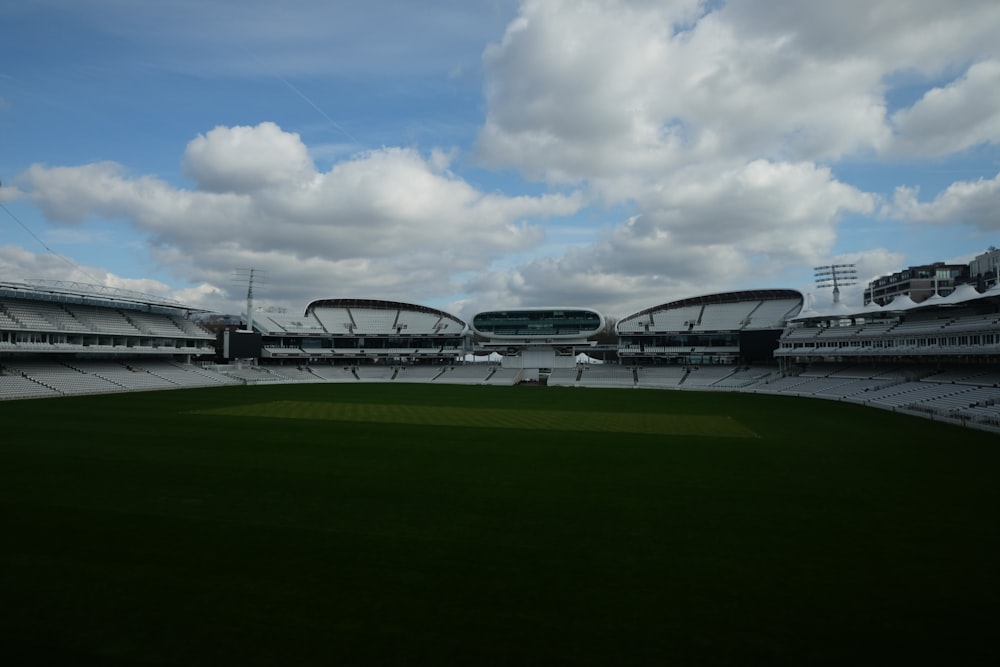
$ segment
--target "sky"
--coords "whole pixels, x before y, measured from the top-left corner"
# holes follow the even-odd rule
[[[520,0],[284,0],[28,0],[0,5],[0,281],[65,280],[135,290],[224,314],[245,311],[247,270],[255,270],[255,307],[297,313],[318,298],[388,299],[436,307],[467,319],[480,310],[522,306],[582,306],[619,318],[676,299],[738,289],[793,288],[829,304],[830,291],[815,287],[814,266],[856,263],[860,284],[842,289],[842,301],[859,303],[865,281],[912,264],[968,260],[1000,242],[1000,7],[996,0]]]

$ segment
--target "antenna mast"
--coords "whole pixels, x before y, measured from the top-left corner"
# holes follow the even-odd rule
[[[850,264],[836,264],[814,267],[816,285],[819,288],[833,287],[833,304],[840,304],[840,286],[848,286],[857,284],[857,274],[856,265],[852,263]]]
[[[235,278],[242,282],[247,282],[246,313],[246,323],[244,331],[249,332],[253,330],[253,290],[255,280],[261,282],[260,272],[253,268],[248,269],[237,269],[235,273]]]

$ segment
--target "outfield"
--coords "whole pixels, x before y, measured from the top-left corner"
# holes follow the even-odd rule
[[[1000,656],[992,636],[1000,608],[999,439],[992,435],[843,403],[765,395],[571,388],[334,384],[227,388],[0,402],[0,503],[4,533],[0,564],[0,652],[6,664],[208,665],[495,664],[590,665],[711,664],[996,664]]]

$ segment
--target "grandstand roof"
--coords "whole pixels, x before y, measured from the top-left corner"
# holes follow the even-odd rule
[[[804,298],[800,291],[788,289],[759,289],[725,292],[687,298],[644,309],[623,318],[624,320],[664,310],[703,305],[717,304],[738,303],[743,301],[797,299],[802,302]]]
[[[971,284],[961,284],[948,296],[933,296],[921,302],[915,302],[906,294],[897,296],[883,307],[873,302],[863,306],[851,306],[841,303],[819,310],[808,308],[802,310],[796,317],[792,321],[820,320],[838,317],[842,318],[865,317],[881,313],[889,315],[912,311],[968,305],[975,301],[984,301],[1000,297],[1000,289],[991,289],[980,294]]]
[[[465,323],[459,318],[445,311],[430,307],[410,303],[373,299],[351,298],[331,298],[315,300],[309,303],[305,310],[304,315],[308,315],[318,308],[366,308],[380,310],[401,310],[421,312],[449,318],[464,325]]]
[[[130,290],[100,285],[58,280],[29,280],[21,282],[12,282],[0,281],[0,296],[16,298],[73,303],[84,303],[93,305],[145,309],[154,308],[195,312],[210,312],[204,309],[188,306],[174,300]]]

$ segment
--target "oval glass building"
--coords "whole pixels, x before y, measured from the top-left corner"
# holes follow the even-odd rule
[[[537,342],[566,342],[572,340],[582,341],[599,333],[604,327],[604,317],[595,310],[584,308],[564,308],[547,307],[543,308],[522,308],[479,312],[472,318],[471,327],[475,333],[487,339],[521,341],[526,343]]]

